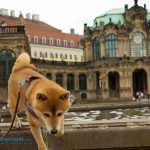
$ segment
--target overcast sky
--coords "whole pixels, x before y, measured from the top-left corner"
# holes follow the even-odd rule
[[[75,33],[82,34],[83,34],[83,27],[85,22],[89,25],[87,26],[92,26],[94,21],[95,17],[100,15],[113,8],[124,8],[124,5],[128,3],[129,7],[133,6],[134,2],[134,0],[0,0],[1,1],[0,8],[5,8],[9,10],[15,10],[15,13],[17,17],[20,11],[23,13],[24,17],[26,16],[26,13],[37,14],[40,16],[40,20],[45,22],[57,28],[62,30],[64,32],[70,32],[70,29],[73,28],[75,29]],[[150,9],[150,0],[139,0],[138,4],[142,6],[145,4],[147,5],[147,9]]]

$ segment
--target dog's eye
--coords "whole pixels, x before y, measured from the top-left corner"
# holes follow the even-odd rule
[[[50,114],[46,113],[44,113],[45,118],[46,117],[50,117]]]
[[[63,113],[58,113],[57,116],[61,116],[62,114]]]

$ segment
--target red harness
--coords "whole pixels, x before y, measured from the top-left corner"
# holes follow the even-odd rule
[[[39,79],[39,77],[35,76],[30,76],[32,77],[28,77],[24,80],[19,80],[19,82],[18,82],[20,86],[21,87],[25,85],[26,84],[28,89],[28,87],[29,87],[32,81]],[[24,104],[26,109],[28,113],[36,119],[39,119],[39,117],[38,117],[29,103],[27,98],[25,96],[25,100]]]

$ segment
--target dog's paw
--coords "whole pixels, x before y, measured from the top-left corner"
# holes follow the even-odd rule
[[[14,122],[14,127],[19,128],[23,127],[22,126],[22,122],[18,119],[20,118],[16,118]]]

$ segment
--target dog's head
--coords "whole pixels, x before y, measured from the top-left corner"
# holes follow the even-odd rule
[[[43,81],[38,88],[35,93],[34,97],[34,101],[33,106],[38,116],[44,123],[48,131],[49,132],[53,134],[57,134],[61,129],[64,125],[64,113],[67,112],[71,104],[69,97],[70,93],[66,90],[57,84],[52,81],[48,81],[44,83],[44,81]]]

